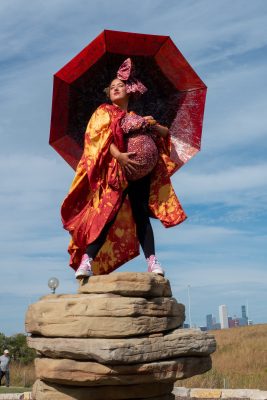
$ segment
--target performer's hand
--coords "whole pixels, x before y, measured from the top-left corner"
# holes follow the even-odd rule
[[[140,164],[139,163],[131,159],[130,157],[136,154],[135,152],[129,152],[125,153],[120,153],[118,157],[117,158],[118,161],[122,167],[128,174],[130,174],[136,171],[136,166]]]
[[[157,122],[154,118],[153,116],[144,116],[143,118],[147,121],[148,121],[150,125],[154,125],[158,123]]]
[[[168,135],[169,131],[170,130],[166,127],[161,125],[155,120],[153,116],[145,116],[144,119],[148,121],[151,126],[154,126],[155,131],[160,135],[160,136],[165,137]]]

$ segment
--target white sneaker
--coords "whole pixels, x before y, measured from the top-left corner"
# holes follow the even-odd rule
[[[149,272],[155,273],[164,277],[165,273],[161,265],[157,259],[155,255],[151,255],[148,259],[147,257],[148,271]]]
[[[82,257],[81,263],[76,271],[75,275],[76,279],[80,279],[87,278],[93,275],[91,264],[92,259],[86,254],[85,253]]]

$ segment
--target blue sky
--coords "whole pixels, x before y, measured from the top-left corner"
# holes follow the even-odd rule
[[[59,211],[62,200],[66,194],[73,176],[73,171],[48,144],[52,91],[52,75],[58,70],[104,29],[109,29],[154,34],[169,35],[208,87],[201,152],[176,174],[173,181],[177,193],[189,217],[183,225],[167,230],[156,221],[154,224],[158,256],[167,271],[175,298],[187,305],[187,288],[190,284],[192,323],[199,325],[205,324],[205,315],[211,313],[218,318],[218,306],[226,303],[230,315],[241,315],[241,304],[249,304],[249,317],[256,323],[267,323],[266,217],[267,147],[266,133],[267,119],[267,1],[223,0],[167,0],[100,1],[40,0],[0,0],[0,85],[0,127],[1,147],[0,169],[1,181],[0,204],[1,238],[0,243],[1,258],[0,263],[0,331],[8,335],[24,331],[24,315],[29,304],[48,292],[47,281],[52,275],[60,279],[59,293],[76,293],[77,285],[68,263],[67,246],[69,235],[62,229]],[[146,265],[142,255],[119,269],[123,271],[145,271]]]

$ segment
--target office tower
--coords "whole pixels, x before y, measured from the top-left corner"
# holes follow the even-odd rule
[[[225,305],[220,305],[219,308],[219,316],[221,327],[221,329],[225,329],[229,327],[228,322],[228,315],[227,306]]]
[[[213,321],[212,314],[208,314],[207,316],[206,314],[206,325],[208,330],[211,330],[213,325]]]
[[[247,319],[246,308],[246,306],[244,305],[241,306],[242,318]]]
[[[246,310],[246,306],[244,305],[241,306],[242,317],[240,319],[240,324],[241,326],[245,326],[248,325],[248,318]]]

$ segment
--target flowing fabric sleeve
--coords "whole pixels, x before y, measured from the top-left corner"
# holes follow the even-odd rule
[[[151,216],[159,219],[165,227],[171,227],[181,223],[187,218],[179,200],[177,197],[171,182],[170,177],[177,168],[177,164],[170,159],[170,153],[171,147],[170,134],[165,137],[161,137],[157,136],[156,139],[157,146],[159,153],[159,159],[157,164],[152,173],[150,192],[149,205]]]
[[[69,247],[69,252],[71,256],[70,265],[75,269],[77,268],[88,244],[92,243],[99,235],[106,224],[118,214],[104,247],[100,252],[94,263],[94,273],[107,273],[129,258],[128,240],[134,243],[134,250],[136,253],[136,244],[133,238],[134,234],[133,228],[129,236],[129,228],[125,237],[127,240],[127,245],[124,252],[120,251],[115,258],[110,249],[114,247],[113,241],[120,244],[120,249],[124,240],[111,240],[115,232],[123,232],[124,237],[125,225],[127,219],[127,224],[131,221],[130,217],[130,206],[125,204],[118,213],[123,200],[122,195],[123,191],[127,185],[127,181],[119,164],[111,155],[109,149],[110,145],[114,138],[111,126],[112,115],[105,106],[100,106],[92,116],[89,122],[86,130],[84,152],[76,170],[76,174],[68,194],[62,205],[61,211],[63,226],[70,233],[72,238]],[[101,259],[101,264],[96,260]],[[125,221],[125,213],[128,214]]]
[[[83,159],[91,190],[96,191],[103,181],[104,164],[107,164],[107,157],[109,154],[109,148],[113,138],[112,131],[110,126],[111,122],[111,118],[109,112],[101,105],[92,116],[89,122],[85,133],[84,150]]]
[[[62,220],[64,228],[70,231],[72,230],[75,219],[88,202],[88,196],[92,197],[92,192],[96,190],[101,184],[100,180],[101,172],[99,169],[108,153],[109,145],[112,139],[112,132],[110,128],[110,116],[108,112],[100,106],[94,113],[89,121],[86,130],[84,142],[84,151],[81,159],[77,167],[76,172],[67,196],[64,200],[61,209]]]

